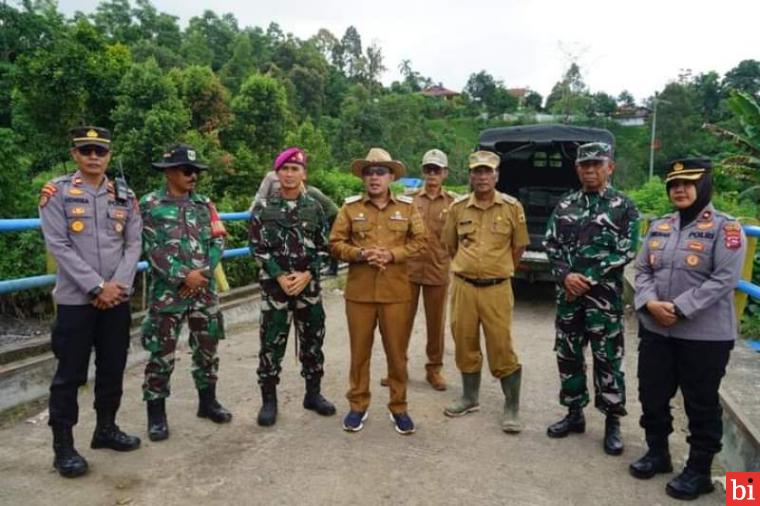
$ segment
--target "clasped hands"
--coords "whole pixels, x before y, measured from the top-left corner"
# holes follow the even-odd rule
[[[364,259],[368,264],[381,270],[385,270],[387,264],[392,263],[394,259],[393,254],[387,248],[381,247],[372,247],[364,250]]]
[[[312,275],[310,271],[284,273],[277,277],[277,282],[285,293],[289,296],[297,296],[306,288],[312,279]]]
[[[675,309],[675,305],[671,302],[665,301],[651,300],[646,303],[646,307],[649,312],[660,325],[667,327],[671,326],[677,322],[678,316]]]
[[[106,310],[115,307],[128,299],[128,286],[122,283],[113,281],[103,282],[103,288],[101,292],[91,300],[90,304],[100,310]]]
[[[209,280],[203,273],[206,269],[196,269],[189,272],[180,288],[179,293],[180,297],[184,298],[188,298],[198,293],[202,289],[208,286]]]
[[[590,290],[592,283],[591,279],[579,273],[570,273],[565,278],[563,284],[566,291],[566,298],[568,302],[570,302],[583,295]]]

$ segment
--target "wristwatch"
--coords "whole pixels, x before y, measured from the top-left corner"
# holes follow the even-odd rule
[[[101,281],[100,284],[88,292],[88,294],[91,298],[95,298],[103,292],[104,286],[104,281]]]
[[[357,256],[357,261],[361,262],[365,260],[365,251],[362,247],[359,252]]]

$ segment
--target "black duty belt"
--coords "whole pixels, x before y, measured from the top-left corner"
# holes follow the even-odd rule
[[[497,285],[507,281],[508,278],[501,278],[479,279],[474,279],[468,278],[459,274],[455,274],[457,277],[470,284],[477,287],[487,287]]]

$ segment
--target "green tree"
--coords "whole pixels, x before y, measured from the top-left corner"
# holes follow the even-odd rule
[[[562,79],[555,84],[546,100],[545,108],[552,113],[562,115],[566,117],[582,114],[589,110],[591,100],[585,83],[582,78],[580,68],[577,64],[573,62],[566,71]]]
[[[741,61],[738,65],[727,72],[724,77],[723,85],[726,89],[742,91],[752,96],[757,97],[760,92],[760,61],[749,59]]]
[[[129,71],[125,73],[117,91],[116,101],[117,105],[113,113],[115,139],[114,144],[115,157],[123,161],[125,171],[129,174],[130,183],[137,192],[144,192],[156,185],[160,179],[150,167],[151,162],[159,159],[167,146],[180,141],[183,135],[189,129],[191,113],[179,98],[176,86],[168,75],[164,75],[154,59],[146,62],[133,64]]]
[[[636,104],[633,96],[628,90],[624,90],[620,92],[617,98],[617,102],[620,107],[626,107],[630,108],[635,107]]]
[[[285,89],[282,84],[272,77],[258,74],[253,74],[247,78],[241,87],[239,94],[232,100],[231,107],[234,119],[225,137],[231,146],[245,145],[254,152],[265,154],[269,156],[282,147],[285,133],[291,121]]]
[[[225,14],[220,17],[212,11],[206,9],[202,16],[190,18],[181,53],[192,59],[191,63],[200,64],[209,64],[215,72],[220,70],[230,58],[233,45],[232,43],[239,31],[236,18],[231,14]],[[212,58],[210,63],[200,58],[205,55],[202,49],[203,44]]]
[[[225,63],[220,72],[220,77],[223,84],[235,94],[239,90],[242,83],[248,76],[256,71],[252,42],[248,34],[243,33],[236,36],[233,43],[233,49],[231,58]]]
[[[543,97],[538,93],[532,90],[526,94],[524,101],[524,106],[528,109],[538,112],[542,110]]]
[[[197,66],[193,65],[181,70],[176,69],[171,72],[177,86],[179,97],[191,113],[191,127],[202,133],[209,133],[226,127],[231,120],[231,114],[229,106],[229,94],[218,78],[208,66]]]

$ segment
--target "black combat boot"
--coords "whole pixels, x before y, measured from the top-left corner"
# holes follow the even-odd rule
[[[115,422],[115,412],[111,410],[97,410],[97,422],[91,443],[91,449],[97,449],[108,448],[116,451],[125,452],[135,450],[140,446],[141,442],[138,437],[128,435],[122,431]]]
[[[305,409],[314,411],[323,416],[331,416],[335,414],[336,410],[335,406],[321,395],[321,378],[317,377],[306,380],[306,393],[303,402],[303,406]]]
[[[570,407],[567,415],[561,420],[551,425],[547,429],[547,436],[554,438],[559,438],[566,437],[570,432],[579,433],[585,433],[585,419],[582,408],[576,407]]]
[[[696,499],[699,495],[713,492],[715,487],[712,482],[711,475],[711,467],[713,454],[691,448],[685,469],[677,477],[668,482],[665,492],[670,496],[678,499],[687,500],[691,500]]]
[[[648,452],[642,457],[629,465],[629,473],[636,478],[641,479],[649,479],[660,473],[668,473],[673,471],[671,459],[667,446],[663,449],[650,446]]]
[[[147,401],[148,433],[150,441],[159,441],[167,439],[169,436],[169,430],[165,407],[165,398],[164,398]]]
[[[275,424],[277,415],[277,405],[276,384],[269,382],[261,385],[262,405],[258,413],[257,422],[259,426],[270,426]]]
[[[216,385],[214,384],[205,389],[198,390],[199,398],[199,405],[197,413],[197,416],[203,418],[207,418],[216,423],[226,423],[230,422],[232,418],[232,414],[219,403],[216,398]]]
[[[618,455],[622,454],[624,447],[620,427],[620,420],[618,415],[612,414],[607,414],[605,422],[604,451],[609,455]]]
[[[57,425],[52,427],[53,437],[53,449],[55,455],[53,465],[61,476],[69,478],[77,477],[86,474],[88,470],[88,465],[86,460],[78,453],[74,447],[72,429],[71,427]]]

